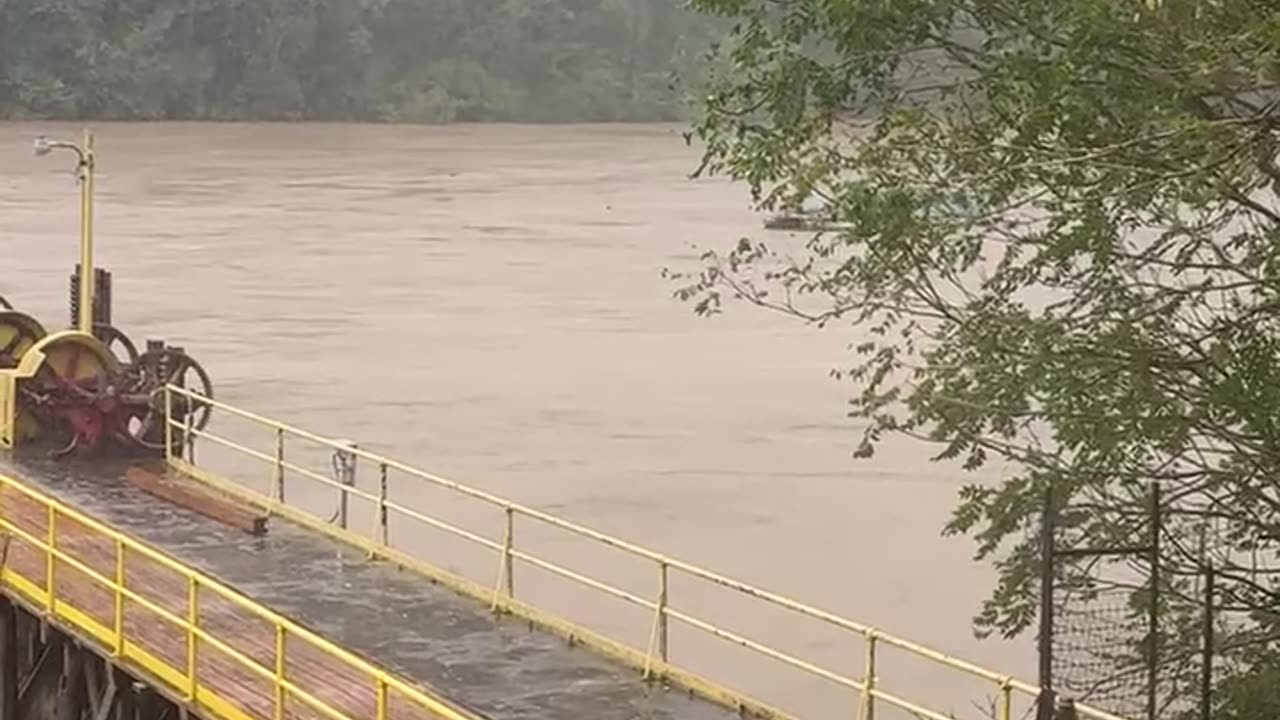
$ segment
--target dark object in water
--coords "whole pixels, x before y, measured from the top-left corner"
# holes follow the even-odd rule
[[[831,219],[824,215],[819,214],[791,213],[783,213],[767,217],[764,221],[764,228],[769,230],[819,232],[834,229]]]

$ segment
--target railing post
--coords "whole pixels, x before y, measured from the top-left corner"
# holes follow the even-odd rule
[[[195,575],[190,575],[189,579],[188,616],[188,639],[187,656],[188,688],[188,700],[195,702],[198,695],[197,651],[199,620],[199,606],[198,602],[199,590],[199,581]]]
[[[653,628],[643,674],[644,679],[651,679],[653,672],[653,659],[655,652],[665,667],[668,660],[668,616],[667,618],[669,566],[665,560],[658,560],[658,566],[659,572],[657,597],[655,603],[655,611]]]
[[[386,679],[379,675],[375,680],[375,700],[376,708],[375,720],[388,720],[388,688]]]
[[[865,634],[866,642],[865,671],[863,683],[862,705],[860,715],[860,720],[874,720],[875,712],[876,659],[877,637],[875,630],[870,630]]]
[[[123,539],[117,538],[115,542],[116,555],[115,572],[115,590],[113,628],[115,639],[115,645],[113,649],[113,656],[119,658],[124,654],[125,644],[124,628],[125,578],[125,555],[126,549]]]
[[[164,409],[164,447],[166,463],[172,462],[173,458],[172,425],[172,394],[170,386],[167,384],[163,387]]]
[[[657,604],[657,645],[659,657],[665,664],[668,660],[668,640],[669,624],[667,612],[669,591],[669,564],[663,559],[659,564],[659,590]]]
[[[380,464],[379,491],[379,511],[380,540],[383,546],[389,545],[389,529],[388,512],[386,504],[388,497],[388,469],[386,463]]]
[[[56,608],[55,575],[55,554],[57,543],[56,523],[57,513],[55,506],[49,503],[47,512],[46,565],[46,608],[52,616]]]
[[[1001,697],[998,712],[998,720],[1012,720],[1012,678],[1004,678],[1001,683]]]
[[[186,461],[191,465],[195,466],[195,453],[194,413],[188,411],[184,416],[184,442],[186,446]]]
[[[273,485],[275,498],[282,506],[285,502],[284,471],[284,433],[283,428],[277,427],[275,433],[275,456],[273,467]]]
[[[358,457],[354,451],[359,447],[355,442],[344,440],[337,443],[343,447],[335,452],[335,457],[337,468],[337,481],[342,486],[339,490],[339,501],[336,520],[340,528],[344,530],[348,529],[349,521],[349,492],[347,488],[355,488]]]
[[[503,585],[507,599],[514,599],[514,559],[513,555],[515,523],[514,507],[506,506],[505,512],[503,551]]]
[[[379,465],[379,491],[377,505],[375,509],[375,536],[382,545],[386,546],[389,540],[388,517],[386,504],[388,492],[388,465],[382,461]],[[369,557],[373,558],[376,554],[371,550]]]
[[[285,685],[286,663],[286,637],[287,631],[283,623],[277,623],[276,629],[275,648],[275,720],[283,720],[285,716],[286,694]]]
[[[494,590],[491,606],[491,611],[498,612],[500,607],[500,598],[504,597],[508,600],[512,599],[514,595],[513,568],[514,517],[514,507],[505,507],[504,529],[497,585]]]

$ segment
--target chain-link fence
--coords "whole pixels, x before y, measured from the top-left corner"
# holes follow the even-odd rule
[[[1041,528],[1040,684],[1043,689],[1036,720],[1062,720],[1074,717],[1072,706],[1080,702],[1130,720],[1208,720],[1213,716],[1218,631],[1220,627],[1218,573],[1201,545],[1201,556],[1171,569],[1162,557],[1167,507],[1162,500],[1160,486],[1153,484],[1148,488],[1146,508],[1131,534],[1142,539],[1136,544],[1105,546],[1066,540],[1057,520],[1070,509],[1046,492]]]

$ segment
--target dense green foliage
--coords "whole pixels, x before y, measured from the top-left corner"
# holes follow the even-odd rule
[[[1280,165],[1280,5],[1250,0],[700,0],[698,4],[738,23],[721,51],[731,71],[716,78],[696,133],[708,143],[704,169],[747,181],[765,208],[820,198],[835,225],[783,251],[747,238],[725,252],[708,252],[703,270],[683,279],[679,294],[711,314],[730,296],[816,323],[852,325],[861,339],[849,377],[859,385],[852,414],[866,424],[858,455],[871,457],[885,433],[905,433],[938,445],[938,459],[975,470],[996,457],[1014,463],[1002,480],[966,486],[948,532],[970,534],[999,571],[999,583],[977,620],[981,631],[1018,635],[1035,624],[1040,556],[1035,536],[1045,490],[1053,486],[1062,505],[1062,541],[1074,547],[1145,545],[1147,482],[1162,483],[1167,525],[1162,539],[1167,657],[1184,660],[1197,653],[1200,604],[1195,581],[1209,560],[1220,569],[1220,717],[1280,717],[1280,560]],[[1063,582],[1087,583],[1092,576],[1081,562]],[[1194,676],[1193,662],[1162,673],[1170,686],[1184,670]],[[1139,588],[1132,599],[1138,613],[1146,602]]]
[[[672,120],[682,112],[681,89],[672,86],[672,72],[694,79],[707,43],[708,22],[685,7],[681,0],[115,0],[0,0],[0,118],[291,119],[433,122],[464,121]]]

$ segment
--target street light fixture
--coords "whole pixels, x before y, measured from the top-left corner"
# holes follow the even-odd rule
[[[79,314],[77,320],[77,329],[84,334],[93,334],[94,287],[93,248],[93,204],[95,163],[92,134],[85,129],[82,144],[60,141],[52,141],[43,136],[37,138],[33,144],[33,152],[38,157],[47,156],[55,150],[73,150],[78,158],[76,173],[80,187],[81,217],[80,267],[79,282]]]

